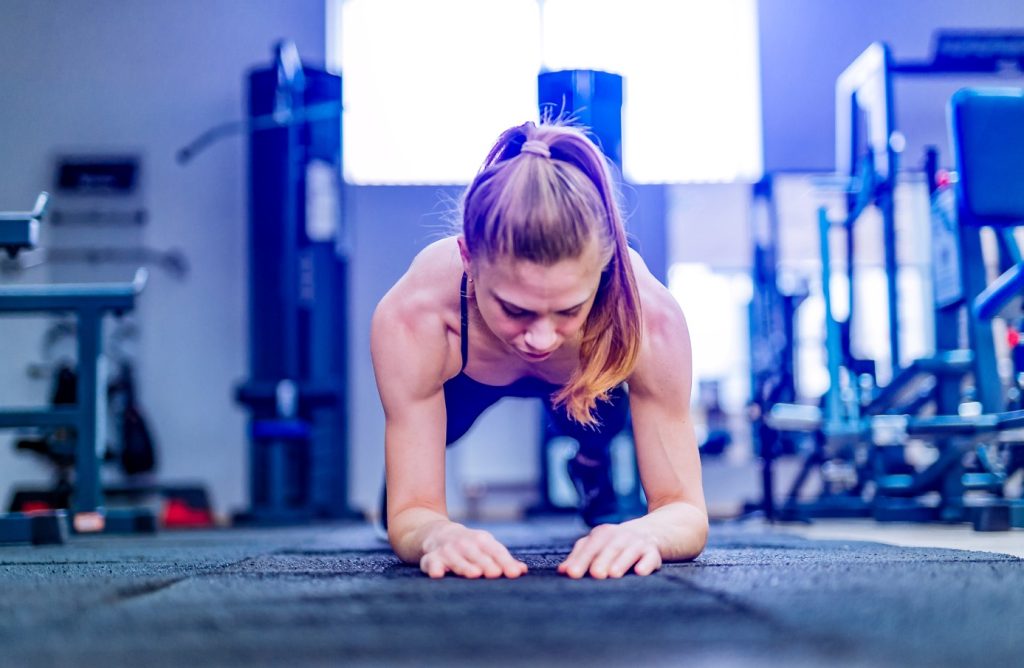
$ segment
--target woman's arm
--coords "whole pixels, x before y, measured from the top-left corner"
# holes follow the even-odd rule
[[[374,315],[371,328],[371,350],[378,389],[384,407],[389,539],[395,552],[403,561],[419,564],[423,571],[433,577],[441,577],[448,571],[467,577],[516,577],[526,571],[525,565],[514,559],[502,545],[487,532],[471,530],[448,519],[445,500],[445,444],[446,416],[443,388],[448,358],[447,328],[429,295],[404,294],[400,288],[383,298]]]
[[[648,515],[631,522],[632,526],[643,531],[655,542],[663,561],[693,560],[705,547],[708,530],[708,520],[702,485],[700,458],[690,411],[691,363],[690,340],[683,314],[674,300],[661,316],[663,322],[647,331],[649,352],[641,362],[630,383],[630,399],[635,444],[640,475],[648,502]]]

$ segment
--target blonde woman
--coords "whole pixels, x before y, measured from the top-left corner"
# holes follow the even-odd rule
[[[445,447],[460,438],[484,410],[503,396],[536,396],[546,401],[565,431],[581,444],[568,470],[581,494],[581,514],[592,530],[578,541],[557,570],[570,577],[618,578],[630,572],[648,576],[664,562],[693,559],[704,549],[708,527],[694,430],[690,418],[691,352],[686,323],[678,304],[628,245],[608,168],[600,151],[579,129],[558,123],[525,124],[503,132],[463,197],[461,233],[426,247],[377,306],[372,323],[371,346],[376,379],[386,418],[386,527],[394,553],[435,579],[449,573],[468,578],[520,577],[528,568],[491,534],[451,521],[446,512],[444,474]],[[610,483],[608,444],[629,416],[632,421],[639,471],[648,504],[646,515],[622,521]],[[533,442],[526,442],[523,456],[532,456]]]

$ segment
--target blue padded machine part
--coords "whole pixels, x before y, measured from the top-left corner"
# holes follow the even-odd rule
[[[1024,265],[1018,264],[1013,266],[1002,274],[974,299],[973,308],[975,315],[982,320],[991,320],[997,317],[1010,305],[1024,293]]]
[[[961,224],[981,226],[1003,226],[1024,224],[1024,88],[966,88],[955,92],[950,103],[953,149],[959,181],[957,187],[960,200]]]

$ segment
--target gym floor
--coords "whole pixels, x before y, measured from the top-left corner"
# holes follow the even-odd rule
[[[553,570],[584,528],[574,518],[488,525],[532,570],[520,580],[429,580],[413,567],[401,564],[367,524],[275,529],[168,532],[146,537],[75,537],[63,547],[0,547],[0,664],[12,666],[273,666],[278,665],[555,666],[575,663],[602,666],[919,666],[1020,665],[1024,651],[1024,562],[1024,533],[976,534],[958,527],[885,528],[873,523],[838,522],[770,528],[756,523],[713,525],[709,549],[694,563],[670,564],[649,578],[570,581]],[[863,541],[870,537],[911,547]]]

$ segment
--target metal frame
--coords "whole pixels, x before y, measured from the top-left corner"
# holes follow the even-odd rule
[[[42,408],[0,408],[0,429],[27,427],[70,427],[76,429],[75,482],[71,508],[76,530],[108,530],[100,478],[100,450],[106,441],[106,371],[102,355],[103,350],[102,323],[107,314],[121,314],[133,309],[138,295],[145,287],[147,276],[146,269],[139,269],[131,283],[117,284],[26,285],[0,286],[0,315],[17,315],[31,313],[71,313],[76,317],[78,362],[77,399],[76,405]],[[0,223],[8,232],[16,227],[21,231],[0,238],[0,247],[12,255],[35,246],[38,226],[48,204],[48,195],[42,192],[32,212],[0,214]],[[0,542],[63,542],[63,534],[58,531],[40,531],[41,521],[15,513],[0,517]],[[63,524],[63,514],[52,515]],[[134,526],[135,520],[129,518],[128,526]]]

